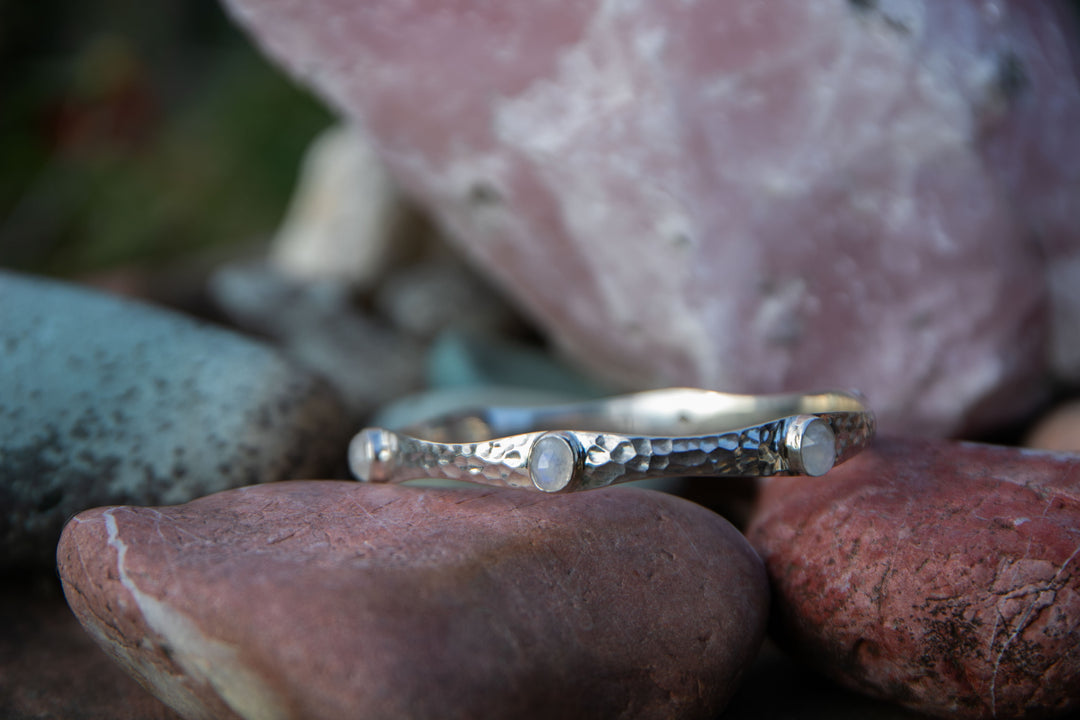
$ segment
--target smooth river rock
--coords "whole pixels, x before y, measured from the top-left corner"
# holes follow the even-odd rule
[[[71,608],[98,643],[155,694],[186,718],[713,718],[721,709],[762,641],[769,595],[760,559],[731,525],[702,507],[661,493],[625,488],[562,496],[478,488],[448,490],[311,481],[251,486],[168,508],[105,507],[82,513],[67,524],[57,552],[60,572]]]
[[[346,424],[339,406],[327,387],[312,374],[289,363],[267,346],[159,309],[69,285],[0,271],[0,547],[0,566],[51,563],[64,521],[81,510],[108,503],[172,504],[238,485],[330,473],[343,461]]]
[[[774,627],[777,640],[818,669],[852,688],[932,715],[967,718],[1029,718],[1055,716],[1080,706],[1080,456],[940,441],[880,440],[875,447],[818,479],[773,479],[766,484],[747,535],[765,559],[774,593]]]
[[[1008,0],[732,0],[728,2],[637,2],[629,0],[570,0],[483,4],[405,0],[225,0],[235,16],[273,56],[369,132],[399,185],[423,202],[460,243],[568,352],[604,379],[635,386],[685,385],[754,392],[836,386],[860,388],[873,402],[883,428],[932,436],[1013,419],[1034,408],[1052,353],[1059,372],[1080,376],[1080,147],[1080,83],[1075,67],[1077,33],[1065,2]]]

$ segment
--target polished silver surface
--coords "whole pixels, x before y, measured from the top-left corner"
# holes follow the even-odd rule
[[[675,387],[577,404],[530,407],[487,407],[434,418],[398,431],[369,427],[354,437],[349,450],[350,467],[360,481],[395,482],[425,478],[460,480],[490,485],[558,492],[592,489],[645,478],[692,476],[745,477],[801,474],[820,475],[865,447],[874,433],[874,417],[856,394],[841,392],[751,396]]]

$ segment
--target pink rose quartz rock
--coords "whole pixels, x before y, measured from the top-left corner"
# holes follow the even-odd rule
[[[598,718],[715,718],[761,643],[768,606],[768,589],[760,560],[742,536],[720,517],[685,500],[645,490],[619,489],[564,496],[484,489],[437,490],[334,482],[289,482],[219,493],[178,507],[97,509],[80,514],[66,528],[58,550],[59,568],[71,608],[98,643],[155,694],[187,718]]]
[[[1037,397],[1051,324],[1060,371],[1080,370],[1080,148],[1080,89],[1064,4],[1015,0],[799,0],[659,3],[589,0],[482,4],[429,0],[226,0],[228,6],[270,53],[371,134],[395,178],[433,211],[474,259],[509,289],[564,349],[602,375],[632,385],[691,385],[752,392],[829,386],[858,387],[870,396],[886,429],[938,435],[1024,413]],[[1057,290],[1051,313],[1046,287]]]
[[[820,670],[852,688],[942,717],[1045,717],[1080,707],[1080,464],[1080,457],[998,447],[935,441],[886,440],[820,479],[780,478],[767,482],[747,534],[765,560],[774,591],[776,639]]]

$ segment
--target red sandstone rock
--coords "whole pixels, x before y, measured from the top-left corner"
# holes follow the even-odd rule
[[[1080,145],[1080,96],[1070,30],[1060,1],[798,0],[663,3],[587,0],[475,4],[430,0],[226,0],[236,16],[277,59],[371,132],[392,172],[549,331],[563,348],[606,378],[634,385],[693,385],[740,391],[769,391],[826,386],[859,387],[873,400],[883,428],[936,435],[1022,413],[1032,405],[1045,365],[1048,325],[1054,325],[1058,370],[1080,374]],[[1047,313],[1047,285],[1054,287],[1053,313]]]
[[[437,490],[331,482],[292,482],[245,488],[173,507],[97,509],[80,514],[66,527],[57,556],[69,603],[85,627],[112,656],[184,717],[346,718],[714,717],[729,697],[744,666],[753,658],[763,635],[769,595],[759,557],[726,521],[697,505],[660,493],[626,488],[564,496],[479,489]]]
[[[779,640],[819,669],[853,688],[896,701],[916,710],[947,717],[1039,717],[1061,713],[1080,705],[1080,457],[988,446],[942,442],[886,440],[820,479],[775,479],[766,485],[748,535],[765,560],[774,591],[774,620]]]

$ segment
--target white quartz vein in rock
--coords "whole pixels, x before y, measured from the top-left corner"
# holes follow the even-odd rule
[[[239,715],[250,720],[274,720],[287,717],[272,692],[258,676],[242,664],[235,649],[229,645],[206,637],[188,617],[142,591],[129,574],[126,567],[127,546],[119,536],[114,507],[104,512],[109,545],[117,551],[117,566],[120,582],[131,595],[148,626],[162,637],[172,650],[172,657],[195,682],[211,686],[228,706]],[[210,720],[214,717],[196,695],[184,684],[182,679],[162,672],[155,665],[140,661],[125,652],[127,661],[153,684],[161,698],[187,718],[204,718]]]

